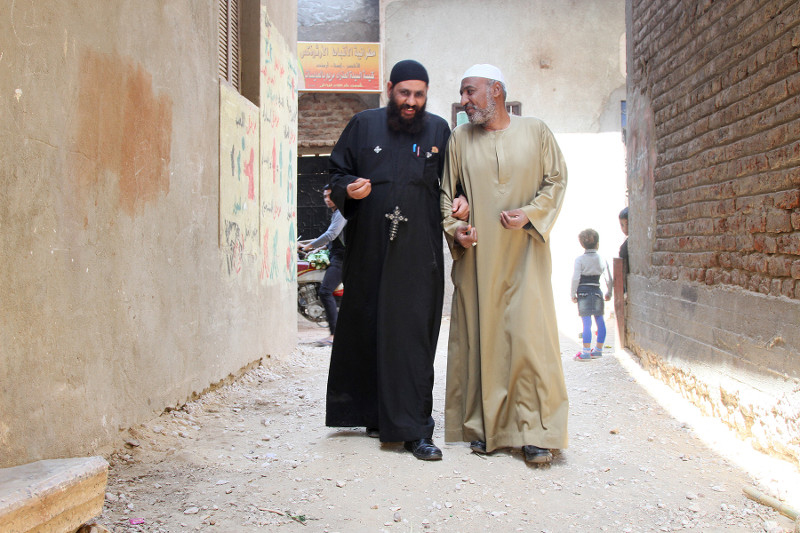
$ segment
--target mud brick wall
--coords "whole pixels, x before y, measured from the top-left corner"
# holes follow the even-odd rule
[[[300,96],[298,104],[298,128],[299,134],[298,143],[300,154],[307,154],[318,153],[325,154],[330,152],[350,119],[355,114],[366,109],[378,106],[378,95],[369,95],[363,96],[351,94],[331,93],[307,93]]]
[[[800,149],[800,2],[789,0],[732,1],[694,0],[628,0],[628,150],[631,270],[627,311],[630,346],[650,369],[746,436],[755,436],[756,446],[796,459],[800,455],[798,415],[800,411]]]
[[[656,242],[651,262],[660,278],[741,287],[749,291],[800,299],[800,111],[800,74],[798,66],[800,3],[789,1],[755,2],[641,2],[636,3],[642,15],[635,22],[637,54],[649,80],[658,140],[654,193],[657,212]]]

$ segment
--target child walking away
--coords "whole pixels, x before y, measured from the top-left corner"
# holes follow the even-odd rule
[[[594,229],[586,229],[579,233],[579,242],[585,250],[584,254],[576,258],[571,287],[572,301],[578,303],[578,311],[583,323],[583,349],[574,356],[575,360],[582,361],[602,357],[603,347],[606,335],[606,329],[604,319],[604,301],[610,300],[613,286],[607,263],[598,255],[599,235]],[[591,347],[591,336],[592,317],[594,317],[597,333],[595,348]],[[600,284],[601,276],[605,283],[607,291],[604,296],[601,291]]]

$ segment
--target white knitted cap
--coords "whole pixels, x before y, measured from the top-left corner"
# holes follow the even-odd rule
[[[462,80],[471,77],[480,77],[498,81],[505,85],[504,78],[499,68],[489,64],[476,64],[467,69],[467,70],[462,77]]]

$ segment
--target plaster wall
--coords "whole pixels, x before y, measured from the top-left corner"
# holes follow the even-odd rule
[[[377,42],[379,38],[378,15],[378,0],[298,0],[298,41],[346,42]]]
[[[216,4],[183,0],[137,3],[118,1],[87,3],[46,0],[34,2],[12,2],[0,15],[0,258],[0,468],[39,459],[96,453],[117,440],[121,431],[169,407],[177,406],[216,383],[257,362],[287,354],[295,346],[295,282],[262,283],[256,267],[237,277],[229,276],[219,237],[219,96]],[[296,53],[296,7],[273,0],[265,1],[270,21]]]
[[[474,63],[492,63],[501,69],[507,82],[508,100],[522,102],[522,114],[543,119],[555,133],[591,133],[620,130],[620,101],[625,99],[624,35],[625,31],[624,4],[621,0],[572,0],[564,3],[545,0],[511,0],[503,3],[487,4],[478,0],[444,0],[437,2],[424,2],[417,0],[381,0],[381,29],[385,50],[385,73],[398,61],[409,58],[417,59],[425,65],[431,75],[428,110],[451,121],[451,104],[459,101],[458,89],[463,72]]]

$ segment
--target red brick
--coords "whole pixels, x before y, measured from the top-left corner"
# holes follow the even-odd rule
[[[791,272],[792,258],[783,256],[773,256],[768,258],[768,272],[771,276],[778,277],[785,277],[789,276]]]
[[[737,215],[730,216],[725,219],[725,223],[727,227],[728,231],[735,233],[739,233],[744,227],[745,220],[743,215],[739,214],[735,214]]]
[[[785,234],[778,236],[776,240],[777,242],[776,250],[778,253],[789,254],[796,256],[800,256],[800,232],[795,232],[790,234]]]
[[[771,236],[761,234],[754,237],[754,249],[759,252],[771,253],[775,253],[777,250],[777,242],[775,238]]]
[[[750,283],[750,277],[746,272],[740,271],[739,272],[739,276],[737,285],[742,287],[744,288],[748,288]]]
[[[780,209],[793,209],[800,206],[800,190],[795,190],[793,191],[783,191],[776,194],[773,199],[775,206]]]
[[[773,279],[771,285],[770,290],[770,294],[774,296],[780,296],[781,294],[782,287],[782,283],[780,279]]]
[[[794,291],[795,281],[790,279],[785,279],[787,280],[783,280],[781,290],[781,295],[790,298],[794,298]]]
[[[748,216],[745,221],[745,231],[751,233],[763,232],[767,230],[767,216],[758,214]]]
[[[754,250],[754,239],[753,235],[745,234],[736,234],[737,247],[741,252],[746,252]]]
[[[751,272],[756,272],[762,274],[768,272],[768,260],[763,254],[755,253],[746,257],[745,264],[745,269]]]
[[[768,295],[771,291],[772,286],[770,278],[762,277],[758,288],[758,292]]]
[[[792,230],[791,217],[791,212],[780,210],[772,210],[766,215],[765,222],[765,231],[772,233],[779,233],[788,232]]]
[[[727,234],[722,236],[722,240],[721,249],[728,251],[736,251],[737,247],[736,239],[734,235]]]

